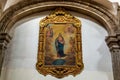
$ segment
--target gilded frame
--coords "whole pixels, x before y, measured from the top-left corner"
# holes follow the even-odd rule
[[[62,8],[57,8],[55,11],[48,16],[41,20],[40,23],[39,39],[38,48],[38,54],[37,58],[36,69],[37,69],[39,73],[43,74],[45,76],[49,74],[50,75],[54,76],[58,78],[62,78],[69,75],[73,75],[74,76],[80,73],[82,70],[84,66],[82,59],[82,46],[81,31],[81,21],[70,14]],[[51,25],[51,24],[56,26],[60,25],[58,26],[63,25],[61,26],[65,27],[64,24],[71,25],[75,27],[75,51],[74,49],[75,53],[75,64],[73,65],[46,65],[46,61],[45,63],[46,59],[45,59],[46,57],[45,56],[47,51],[46,50],[46,46],[45,48],[46,43],[48,45],[45,41],[46,40],[47,42],[46,38],[45,34],[46,34],[45,32],[46,26]],[[54,26],[53,28],[55,28]],[[61,57],[60,58],[61,60]]]

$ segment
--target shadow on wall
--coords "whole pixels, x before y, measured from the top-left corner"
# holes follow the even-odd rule
[[[113,74],[112,69],[112,64],[110,52],[107,46],[104,46],[104,44],[107,44],[103,41],[99,48],[98,47],[98,51],[101,57],[98,63],[98,66],[97,67],[99,71],[102,71],[108,73],[106,75],[108,76],[108,80],[113,80],[113,78],[112,74],[113,76],[112,72]]]

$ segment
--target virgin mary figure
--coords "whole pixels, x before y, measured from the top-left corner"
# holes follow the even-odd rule
[[[65,57],[66,55],[64,53],[64,46],[65,42],[63,37],[61,33],[60,32],[57,38],[56,37],[55,43],[57,54],[58,57]]]

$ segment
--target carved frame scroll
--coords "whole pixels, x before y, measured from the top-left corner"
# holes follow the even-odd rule
[[[48,16],[41,20],[40,23],[39,39],[38,54],[37,58],[36,69],[37,69],[39,73],[43,74],[44,76],[49,75],[50,75],[54,76],[58,78],[62,78],[66,76],[71,75],[75,76],[81,72],[84,66],[83,64],[82,55],[82,47],[81,30],[81,21],[70,14],[62,8],[58,8]],[[59,46],[60,44],[60,48]],[[65,48],[64,46],[65,44]],[[63,54],[65,55],[62,55]]]

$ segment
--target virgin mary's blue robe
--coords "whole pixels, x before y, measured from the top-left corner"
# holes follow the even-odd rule
[[[64,44],[59,42],[57,39],[55,42],[55,44],[57,52],[60,57],[64,57],[65,56],[64,51]]]

